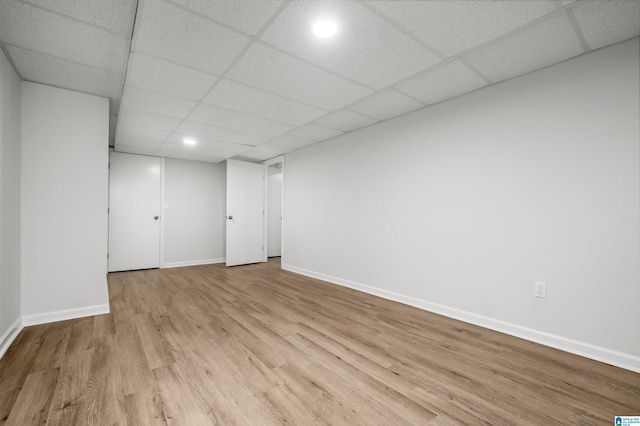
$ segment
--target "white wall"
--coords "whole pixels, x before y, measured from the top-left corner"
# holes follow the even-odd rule
[[[108,300],[106,280],[107,265],[108,123],[108,99],[27,82],[22,82],[22,150],[21,191],[22,221],[22,312],[24,325],[108,312]]]
[[[226,187],[226,163],[214,164],[166,158],[165,166],[165,204],[164,217],[164,267],[181,266],[219,262],[223,262],[225,257],[225,234],[226,230],[225,213]]]
[[[638,38],[337,138],[286,155],[285,238],[284,268],[347,285],[563,349],[640,371],[640,164]],[[533,298],[534,281],[547,282],[548,299]]]
[[[268,183],[268,219],[267,228],[268,242],[267,253],[268,257],[281,256],[282,203],[283,174],[281,169],[275,169],[269,168]]]
[[[19,327],[20,314],[20,108],[21,102],[20,93],[21,81],[6,58],[4,54],[0,49],[0,357],[15,335],[14,328]]]

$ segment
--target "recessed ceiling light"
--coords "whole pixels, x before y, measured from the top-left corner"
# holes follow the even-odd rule
[[[328,38],[334,36],[337,32],[337,27],[336,23],[330,20],[320,20],[313,25],[312,30],[315,35],[320,38]]]
[[[186,145],[196,145],[196,141],[193,139],[191,139],[187,138],[189,139],[184,139],[183,142]]]

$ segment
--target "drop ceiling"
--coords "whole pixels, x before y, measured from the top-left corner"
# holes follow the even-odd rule
[[[117,151],[217,163],[229,158],[258,162],[494,84],[639,35],[640,31],[640,0],[475,0],[374,1],[364,0],[55,0],[0,0],[0,46],[22,79],[110,98],[110,144]],[[327,39],[316,38],[310,30],[315,20],[328,17],[338,23],[338,35]],[[185,137],[197,140],[195,147],[182,144]]]

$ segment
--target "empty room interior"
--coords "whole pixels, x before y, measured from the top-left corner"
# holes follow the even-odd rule
[[[640,0],[90,0],[80,1],[0,0],[0,425],[280,425],[477,425],[627,424],[640,419]]]

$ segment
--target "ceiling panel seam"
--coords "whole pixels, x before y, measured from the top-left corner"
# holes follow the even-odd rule
[[[462,57],[456,58],[476,74],[484,80],[490,85],[496,83],[490,79],[483,73],[479,70],[464,57]]]
[[[423,69],[403,79],[397,81],[388,87],[397,91],[403,95],[411,98],[426,105],[432,105],[430,104],[425,104],[425,102],[397,88],[398,86],[419,76],[430,72],[434,70],[447,65],[456,61],[460,61],[464,65],[477,74],[482,78],[487,81],[489,85],[495,83],[478,71],[465,60],[457,55],[450,58],[446,59],[431,66]]]
[[[27,1],[21,0],[13,0],[19,2],[30,7],[36,8],[44,11],[50,13],[57,15],[61,17],[75,21],[82,24],[96,28],[109,33],[113,35],[130,39],[129,35],[92,23],[76,17],[53,10]]]
[[[358,0],[360,4],[379,16],[388,23],[401,32],[416,42],[433,54],[442,60],[446,60],[447,56],[431,45],[418,37],[405,27],[401,25],[396,21],[390,17],[367,2],[362,0]]]
[[[530,28],[545,22],[557,16],[564,14],[564,10],[572,5],[570,5],[561,9],[557,9],[546,14],[540,16],[522,25],[484,42],[476,45],[447,59],[458,59],[461,57],[485,48],[492,45],[496,44],[517,34],[525,31]]]
[[[486,76],[474,66],[467,61],[466,56],[471,53],[477,51],[511,37],[545,21],[554,17],[565,13],[565,11],[573,7],[573,3],[538,17],[518,27],[504,33],[500,35],[450,57],[443,61],[426,68],[406,78],[393,83],[391,86],[396,86],[414,78],[423,73],[454,60],[459,60],[471,70],[490,84],[496,83]],[[580,38],[582,31],[576,31],[576,35]],[[576,20],[574,28],[578,25]],[[584,36],[581,37],[581,44]]]
[[[258,41],[260,38],[266,30],[275,20],[289,4],[292,0],[285,0],[280,6],[265,23],[258,31],[255,36],[255,37]]]
[[[15,63],[11,55],[9,55],[4,42],[0,39],[0,49],[11,65],[14,71],[21,81],[25,80],[22,75]]]
[[[59,56],[53,55],[47,53],[32,49],[24,47],[11,43],[4,43],[0,41],[1,45],[15,47],[26,51],[35,53],[51,58],[70,63],[97,70],[102,71],[115,76],[118,76],[122,74],[122,72],[117,72],[111,71],[107,69],[99,67],[85,63],[63,58]]]
[[[137,53],[143,55],[148,56],[157,60],[162,61],[169,63],[200,73],[206,74],[210,76],[217,77],[221,76],[212,72],[206,71],[200,68],[196,68],[192,66],[179,62],[173,60],[168,58],[158,56],[158,55],[142,50],[133,49],[129,52],[134,54]]]
[[[289,52],[277,46],[263,40],[259,39],[257,42],[269,48],[277,51],[281,53],[313,67],[323,71],[341,79],[366,89],[375,91],[379,89],[362,82],[340,74],[325,67],[317,63],[309,61],[291,52]]]
[[[217,20],[209,16],[192,9],[180,4],[176,3],[171,0],[160,0],[172,6],[180,9],[186,12],[197,16],[208,21],[240,35],[254,39],[257,39],[257,37],[249,33],[243,31],[237,28],[230,25]]]
[[[238,113],[250,117],[257,118],[279,124],[290,126],[297,126],[294,124],[288,123],[286,122],[263,117],[255,114],[241,111],[219,105],[209,104],[203,101],[198,104],[205,106],[219,109],[235,113]],[[262,136],[268,136],[267,134]]]
[[[265,89],[251,84],[246,82],[236,80],[232,78],[224,76],[224,79],[228,80],[233,82],[267,94],[296,103],[309,107],[313,108],[327,112],[331,112],[325,108],[315,105],[308,103],[304,101],[292,98],[283,94],[278,93],[266,90]],[[208,105],[206,102],[202,102]]]
[[[200,104],[204,104],[203,100],[211,93],[221,80],[229,71],[242,57],[255,42],[254,40],[250,40],[247,45],[243,48],[236,58],[234,59],[220,76],[204,94],[196,103],[189,113],[188,113],[174,129],[172,133],[176,131],[183,123],[185,121],[193,114]]]
[[[353,112],[357,113],[376,120],[380,122],[388,120],[387,118],[382,120],[378,118],[356,110],[352,109],[352,106],[357,103],[372,97],[376,95],[379,92],[383,90],[389,90],[394,92],[402,96],[409,98],[422,105],[423,106],[417,109],[421,109],[427,106],[424,102],[412,96],[400,91],[393,86],[389,86],[383,89],[382,89],[355,101],[350,103],[343,108]]]
[[[585,54],[591,52],[591,49],[588,43],[576,18],[572,8],[567,7],[566,14],[582,46]]]
[[[140,4],[139,0],[135,0],[133,8],[133,16],[130,22],[130,35],[128,38],[128,51],[123,68],[124,68],[121,74],[121,88],[119,100],[118,111],[114,118],[115,124],[115,128],[117,131],[119,118],[123,107],[123,103],[122,101],[124,96],[126,79],[131,67],[131,59],[133,51],[133,40]],[[115,148],[115,141],[116,133],[115,130],[111,136],[110,134],[110,145],[112,140]]]

